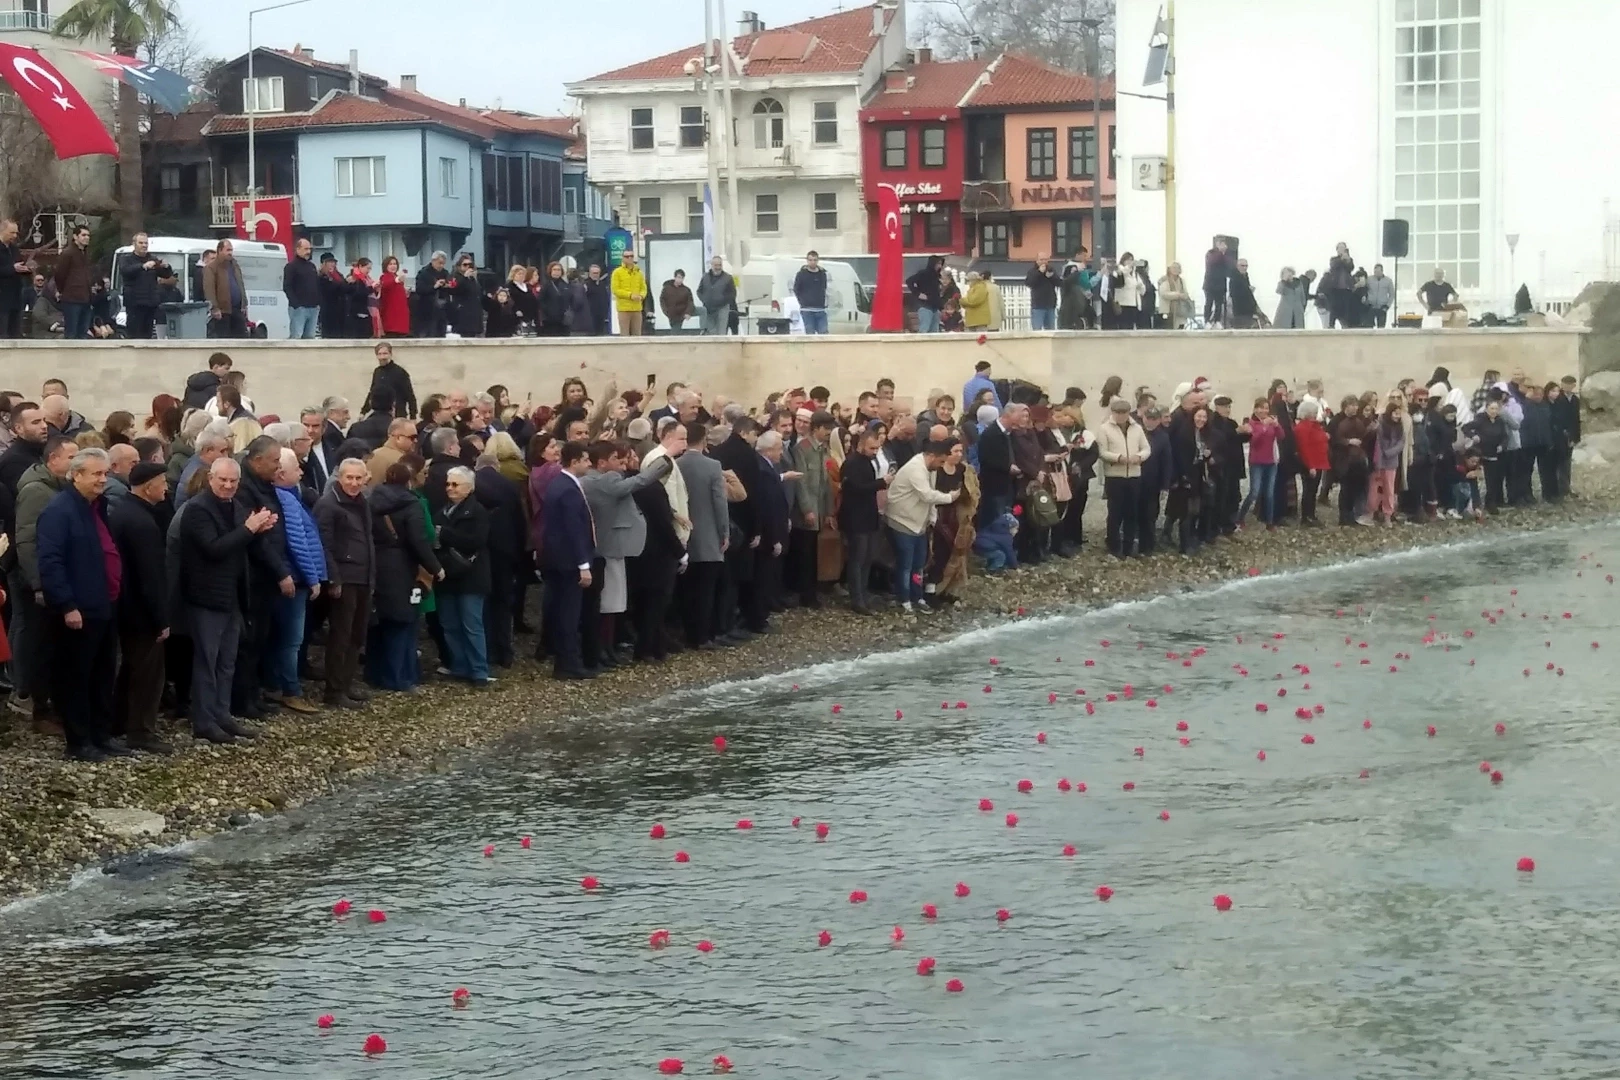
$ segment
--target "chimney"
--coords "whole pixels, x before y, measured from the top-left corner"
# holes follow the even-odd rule
[[[909,88],[910,80],[907,72],[899,69],[890,69],[885,72],[885,78],[884,93],[899,93],[904,92]]]
[[[932,61],[932,49],[929,47],[920,47],[914,50],[914,63],[918,65],[927,64]]]
[[[349,70],[350,94],[359,95],[361,91],[361,82],[358,55],[358,50],[352,48],[349,52]]]
[[[877,2],[872,5],[873,18],[872,35],[882,37],[886,28],[886,14],[887,10],[882,2]]]
[[[743,10],[740,15],[739,22],[739,32],[741,36],[761,33],[766,27],[755,11]]]
[[[983,51],[984,45],[984,40],[979,34],[974,34],[970,36],[968,43],[970,58],[975,60],[979,59]]]
[[[413,74],[408,74],[400,76],[400,88],[401,90],[413,93],[417,92],[418,87],[417,82],[417,75]]]
[[[459,107],[463,109],[467,108],[467,101],[465,97],[459,98]]]

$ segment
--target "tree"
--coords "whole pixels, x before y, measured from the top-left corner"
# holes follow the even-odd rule
[[[176,17],[168,0],[79,0],[56,18],[54,34],[81,41],[93,37],[107,38],[115,55],[133,55],[155,35],[173,25]],[[119,197],[121,223],[126,236],[142,230],[141,108],[138,91],[121,81],[117,88],[116,124],[119,149]]]
[[[1078,20],[1101,19],[1096,54],[1097,73],[1106,74],[1113,70],[1115,0],[927,0],[916,30],[919,42],[934,47],[943,59],[972,56],[976,48],[985,52],[1009,50],[1028,55],[1060,68],[1092,75],[1092,30]]]

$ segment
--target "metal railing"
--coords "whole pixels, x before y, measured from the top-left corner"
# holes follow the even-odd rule
[[[583,241],[583,215],[576,212],[562,214],[563,226],[563,241],[573,243],[577,243]]]
[[[24,10],[14,10],[12,11],[0,11],[0,31],[33,31],[50,32],[54,25],[54,18],[49,13]]]
[[[235,203],[246,198],[245,194],[214,196],[211,201],[211,223],[213,227],[229,228],[235,225]],[[293,199],[293,222],[302,223],[300,199],[295,195]],[[260,199],[280,198],[286,196],[272,195],[259,195]]]

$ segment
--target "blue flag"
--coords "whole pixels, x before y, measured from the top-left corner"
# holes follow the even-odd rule
[[[202,96],[202,90],[181,74],[143,61],[138,58],[80,50],[70,50],[74,55],[90,64],[103,74],[119,80],[135,89],[165,111],[178,115]]]

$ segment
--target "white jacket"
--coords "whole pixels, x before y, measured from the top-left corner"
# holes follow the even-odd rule
[[[689,540],[691,533],[689,498],[684,476],[679,468],[673,468],[661,482],[665,488],[675,521],[676,534],[684,545]],[[652,448],[642,460],[640,471],[645,473],[661,458],[668,456],[660,444]]]
[[[1104,463],[1104,478],[1124,478],[1141,477],[1143,464],[1151,455],[1151,448],[1143,428],[1133,420],[1127,428],[1122,430],[1111,417],[1096,429],[1100,460]],[[1139,460],[1133,464],[1125,464],[1126,457],[1134,457]]]
[[[924,453],[917,452],[895,474],[888,486],[887,521],[891,527],[912,536],[921,535],[936,517],[935,507],[953,502],[954,493],[943,493],[936,490],[934,473],[927,467]]]

